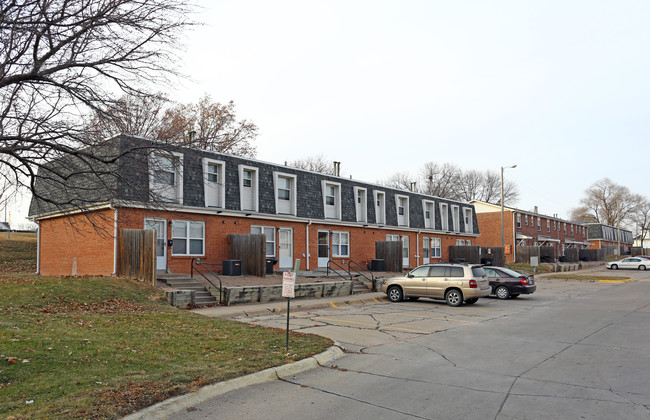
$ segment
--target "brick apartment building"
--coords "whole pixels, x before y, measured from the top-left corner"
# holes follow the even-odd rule
[[[516,246],[552,246],[554,250],[553,258],[557,259],[564,255],[565,248],[575,248],[584,249],[590,246],[587,234],[587,227],[579,223],[570,222],[556,217],[542,215],[535,211],[531,212],[504,206],[504,243],[506,247],[506,263],[512,263],[516,261]],[[478,222],[481,227],[481,235],[475,244],[486,247],[501,247],[501,206],[479,201],[471,201],[476,210]]]
[[[603,249],[607,251],[606,255],[624,255],[631,252],[634,240],[632,232],[625,229],[620,229],[616,227],[597,223],[584,223],[588,230],[588,239],[591,244],[588,249]],[[619,235],[620,237],[620,248],[619,253],[616,253],[616,247],[619,246]]]
[[[120,229],[155,229],[158,235],[156,269],[177,273],[189,273],[192,258],[199,257],[206,263],[219,263],[228,258],[228,235],[235,233],[244,234],[257,233],[266,235],[266,256],[279,259],[276,269],[291,268],[295,259],[302,259],[301,269],[312,270],[327,266],[329,259],[345,266],[351,260],[365,266],[375,257],[375,243],[379,241],[402,241],[403,265],[408,267],[447,258],[449,245],[474,245],[479,235],[479,224],[472,204],[425,195],[226,154],[177,146],[172,149],[131,156],[118,160],[115,170],[130,175],[132,185],[98,183],[91,179],[82,181],[97,187],[92,199],[67,209],[53,207],[45,200],[32,199],[29,216],[38,224],[38,271],[44,275],[115,275],[118,271]],[[134,143],[153,145],[156,141],[123,135],[108,140],[116,150]],[[46,179],[35,186],[44,194],[66,194],[47,185]],[[152,193],[166,203],[161,206],[149,198]]]

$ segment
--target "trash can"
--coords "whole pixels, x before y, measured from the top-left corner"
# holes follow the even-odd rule
[[[278,261],[279,260],[275,257],[268,257],[270,258],[266,258],[266,274],[273,274],[274,270],[273,267]]]
[[[222,274],[228,276],[241,276],[242,271],[241,268],[241,260],[223,260],[223,267]]]

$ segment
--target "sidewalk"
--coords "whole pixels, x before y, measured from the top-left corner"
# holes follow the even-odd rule
[[[239,318],[281,313],[286,313],[287,309],[287,299],[284,300],[261,303],[242,304],[229,306],[218,306],[206,308],[194,309],[192,312],[209,317],[222,318]],[[338,308],[355,305],[359,305],[374,304],[388,301],[385,293],[381,292],[375,292],[371,293],[365,293],[342,296],[313,299],[292,299],[290,303],[290,308],[291,312],[327,308]]]

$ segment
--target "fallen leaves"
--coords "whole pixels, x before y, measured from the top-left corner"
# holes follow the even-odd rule
[[[144,312],[144,306],[136,302],[123,300],[118,298],[113,298],[107,299],[101,302],[95,302],[89,303],[73,301],[67,301],[58,295],[55,302],[50,302],[40,308],[41,312],[48,314],[77,312],[78,313],[123,313]]]

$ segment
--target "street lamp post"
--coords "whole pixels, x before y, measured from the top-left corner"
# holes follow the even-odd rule
[[[511,168],[516,168],[517,164],[505,167],[501,167],[501,197],[500,201],[501,207],[501,247],[505,252],[504,229],[504,170]]]

